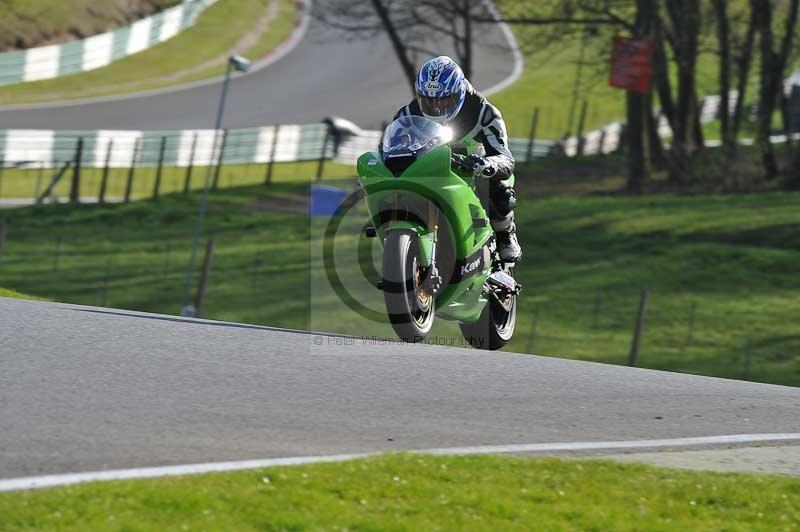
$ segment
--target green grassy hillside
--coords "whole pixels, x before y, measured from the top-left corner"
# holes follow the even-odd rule
[[[526,257],[516,271],[523,285],[517,334],[509,350],[619,364],[626,362],[641,288],[649,289],[650,298],[639,365],[651,368],[796,385],[800,385],[800,342],[794,318],[800,310],[800,291],[795,280],[800,258],[800,195],[775,193],[725,196],[656,196],[633,198],[597,195],[536,197],[531,182],[522,182],[518,225]],[[163,196],[160,202],[110,206],[57,206],[5,211],[9,234],[0,271],[0,286],[60,301],[176,314],[181,306],[183,281],[197,209],[196,196]],[[217,240],[205,315],[215,319],[385,337],[394,336],[385,320],[376,324],[349,311],[327,286],[320,261],[324,224],[304,216],[308,183],[295,181],[260,187],[229,189],[213,195],[207,229]],[[365,282],[358,268],[355,236],[366,215],[358,208],[346,219],[336,244],[337,267],[348,290],[378,314],[384,312],[381,294]],[[441,320],[432,331],[437,338],[456,338],[457,326]],[[599,190],[599,185],[575,180],[570,186]],[[329,183],[351,188],[352,179],[330,179]]]
[[[0,0],[0,52],[16,49],[23,49],[51,43],[84,38],[101,33],[148,15],[163,8],[178,4],[180,0]]]

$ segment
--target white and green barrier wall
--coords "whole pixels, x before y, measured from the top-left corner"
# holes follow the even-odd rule
[[[42,164],[47,168],[55,168],[66,162],[75,161],[79,153],[82,167],[91,168],[124,168],[134,166],[153,166],[158,165],[184,167],[191,165],[228,164],[242,164],[314,160],[320,158],[327,128],[323,123],[303,126],[289,125],[219,131],[212,130],[132,131],[107,130],[95,131],[0,130],[0,162],[7,168]],[[327,159],[333,155],[331,144],[326,152]]]
[[[80,152],[81,167],[94,168],[125,168],[133,166],[155,166],[160,164],[173,167],[200,166],[212,164],[253,164],[275,162],[292,162],[331,159],[347,164],[353,164],[362,153],[377,149],[382,132],[372,130],[361,130],[357,133],[341,138],[338,147],[334,136],[329,134],[327,124],[283,125],[220,131],[211,130],[151,131],[110,131],[0,130],[0,167],[10,168],[31,166],[53,168],[74,160]],[[553,152],[554,141],[538,140],[530,147],[528,138],[513,138],[508,141],[517,161],[528,160],[529,149],[532,158],[545,157]]]
[[[100,68],[127,56],[140,52],[171,38],[184,29],[192,26],[201,12],[217,0],[187,0],[178,5],[136,22],[132,25],[94,36],[83,40],[0,54],[0,85],[5,85],[47,79]]]

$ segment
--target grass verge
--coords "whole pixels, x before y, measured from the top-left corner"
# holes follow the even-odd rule
[[[516,271],[525,288],[520,299],[517,332],[508,350],[625,365],[641,289],[649,289],[649,302],[639,364],[648,368],[800,386],[800,342],[794,318],[800,311],[800,290],[796,282],[796,266],[800,260],[800,194],[766,192],[752,195],[615,197],[603,195],[535,197],[528,181],[521,181],[517,225],[526,256]],[[374,322],[349,311],[327,286],[319,259],[325,224],[305,216],[308,182],[297,179],[264,186],[223,189],[212,195],[205,233],[215,237],[216,245],[204,315],[214,319],[393,338],[385,317],[381,293],[366,283],[359,269],[356,250],[360,229],[367,217],[361,206],[343,223],[335,245],[337,266],[348,289],[381,317]],[[9,226],[0,273],[0,285],[53,300],[173,314],[179,312],[184,275],[197,214],[198,194],[162,196],[158,202],[137,202],[126,205],[43,206],[0,212]],[[458,338],[457,325],[438,319],[433,332],[436,337]],[[352,178],[328,178],[325,183],[352,188]],[[576,179],[563,187],[598,189]]]
[[[0,297],[20,299],[37,300],[45,300],[42,298],[36,297],[23,294],[10,290],[0,287]]]
[[[442,528],[464,530],[792,530],[800,519],[800,482],[792,478],[682,471],[599,461],[569,461],[490,456],[449,458],[397,453],[359,461],[152,480],[106,482],[37,491],[0,494],[0,510],[6,530],[39,529],[80,530],[161,530],[165,528],[259,530],[333,529],[348,530],[414,530]]]
[[[44,192],[58,170],[31,167],[6,169],[0,173],[0,198],[35,198]],[[182,191],[189,180],[189,190],[202,190],[209,171],[208,166],[196,166],[192,168],[167,166],[162,169],[159,191],[164,194]],[[249,164],[225,165],[221,167],[218,182],[220,188],[264,184],[267,173],[267,164]],[[300,162],[275,163],[273,167],[272,180],[276,182],[308,183],[308,176],[317,175],[318,161],[302,161]],[[131,195],[133,199],[152,198],[158,177],[157,167],[140,167],[133,172]],[[80,197],[94,198],[99,195],[103,180],[104,170],[100,168],[84,168],[81,172]],[[123,198],[131,172],[129,168],[110,168],[108,174],[106,192],[108,198]],[[322,174],[326,178],[340,178],[354,176],[354,166],[325,161]],[[68,198],[71,185],[72,170],[68,170],[53,188],[53,195],[58,198]],[[212,181],[217,167],[211,167],[211,171]]]
[[[0,87],[0,105],[4,105],[58,101],[124,94],[165,87],[214,77],[224,73],[225,65],[224,59],[244,36],[257,31],[259,22],[272,0],[220,0],[201,14],[195,25],[162,44],[120,60],[100,69],[52,79]],[[276,0],[278,4],[277,14],[263,34],[240,53],[254,60],[262,57],[290,35],[296,25],[298,16],[296,3],[292,0]],[[221,58],[222,63],[213,63]]]

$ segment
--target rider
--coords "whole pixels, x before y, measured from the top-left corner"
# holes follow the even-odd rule
[[[509,181],[514,169],[514,159],[509,149],[505,124],[499,110],[487,101],[470,83],[454,60],[446,56],[440,56],[429,60],[422,66],[415,82],[416,97],[413,101],[399,110],[394,119],[404,116],[423,116],[440,123],[444,123],[453,129],[453,138],[461,141],[471,138],[483,145],[487,156],[471,155],[467,160],[477,174],[488,181],[488,212],[497,240],[499,254],[502,260],[516,263],[521,257],[522,251],[517,239],[513,213],[516,204],[515,193]]]

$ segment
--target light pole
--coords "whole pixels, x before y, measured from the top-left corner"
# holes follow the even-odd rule
[[[198,219],[194,235],[189,263],[185,279],[183,299],[181,310],[181,316],[195,317],[198,310],[190,304],[191,290],[198,247],[207,211],[208,196],[212,175],[213,163],[210,159],[207,169],[203,193],[200,204]],[[248,59],[237,55],[229,58],[224,79],[221,96],[218,108],[211,153],[212,159],[216,153],[220,131],[222,127],[225,105],[231,77],[233,71],[244,72],[249,70],[251,63]]]

